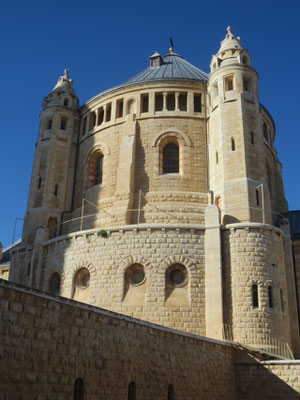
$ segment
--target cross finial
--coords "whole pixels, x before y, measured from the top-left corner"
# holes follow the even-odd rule
[[[171,52],[175,51],[174,50],[174,47],[173,38],[169,38],[171,46],[169,50]]]
[[[227,27],[227,32],[231,34],[232,34],[232,27],[230,26]]]
[[[69,75],[69,71],[66,67],[66,69],[64,69],[64,79],[68,80],[69,78],[68,73]]]

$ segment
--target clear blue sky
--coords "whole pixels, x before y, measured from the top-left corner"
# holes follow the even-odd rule
[[[286,195],[291,210],[300,208],[299,162],[300,152],[300,109],[299,105],[300,85],[299,71],[300,59],[299,45],[300,41],[300,1],[216,1],[212,2],[194,1],[118,1],[31,1],[1,1],[0,12],[0,41],[1,61],[0,65],[1,93],[0,102],[1,124],[1,144],[0,167],[1,178],[0,203],[0,240],[5,247],[11,242],[15,217],[23,218],[25,214],[35,144],[37,136],[42,99],[49,93],[67,66],[81,104],[101,91],[126,80],[148,66],[148,57],[157,49],[163,56],[169,49],[169,37],[174,37],[175,51],[192,63],[208,73],[211,56],[216,53],[229,25],[233,26],[234,34],[241,37],[242,44],[251,52],[253,65],[259,73],[259,85],[260,101],[272,114],[277,128],[275,144],[282,164]]]

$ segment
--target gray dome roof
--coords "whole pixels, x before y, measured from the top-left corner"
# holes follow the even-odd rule
[[[208,74],[207,74],[185,60],[179,55],[175,53],[171,52],[163,57],[161,65],[153,67],[149,67],[125,82],[122,86],[126,86],[132,84],[153,81],[176,80],[189,81],[208,81]]]

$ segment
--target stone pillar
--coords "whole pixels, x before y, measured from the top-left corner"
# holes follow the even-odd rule
[[[288,219],[282,219],[280,222],[280,227],[285,234],[284,243],[285,269],[286,273],[287,291],[287,296],[289,313],[291,338],[292,350],[296,359],[300,358],[300,348],[299,325],[298,314],[297,310],[296,289],[296,285],[295,278],[293,257],[292,250],[292,245],[290,233],[290,227]]]
[[[176,92],[175,95],[175,111],[179,111],[179,92]]]
[[[167,92],[163,92],[163,111],[167,111]]]
[[[220,217],[219,208],[215,205],[209,205],[205,210],[205,289],[206,319],[206,336],[217,339],[222,339],[223,319],[223,304],[222,281],[222,263],[221,244]]]

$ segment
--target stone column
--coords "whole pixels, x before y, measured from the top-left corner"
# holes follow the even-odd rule
[[[220,217],[219,208],[215,205],[209,205],[205,210],[205,293],[206,315],[206,336],[217,339],[222,339],[223,319],[223,304],[222,281],[222,263],[221,244]]]
[[[161,111],[167,111],[167,92],[163,92],[163,110]]]
[[[179,111],[179,92],[176,92],[175,95],[175,111]]]

